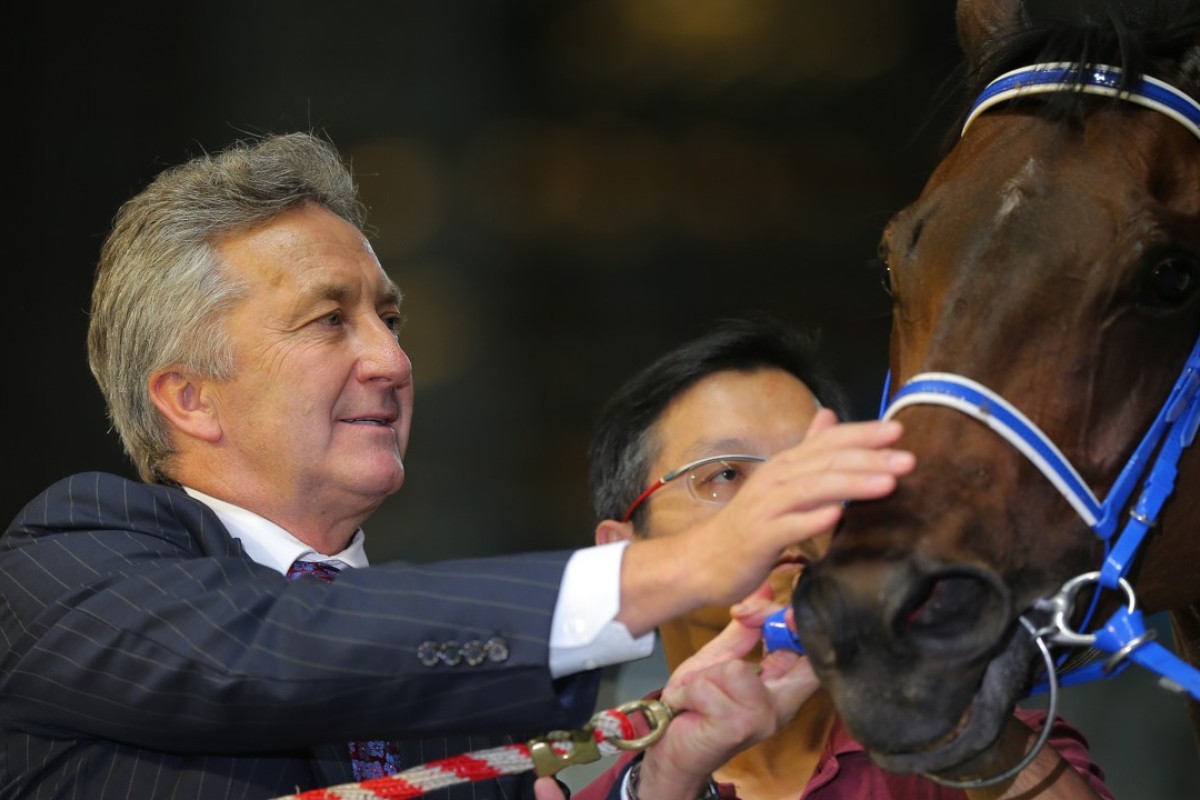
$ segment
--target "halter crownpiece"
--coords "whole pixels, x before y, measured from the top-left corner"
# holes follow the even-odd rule
[[[970,109],[959,136],[964,134],[976,117],[991,107],[1011,99],[1028,95],[1063,92],[1077,92],[1111,97],[1137,104],[1164,114],[1184,125],[1195,137],[1200,138],[1200,103],[1180,90],[1156,78],[1145,75],[1122,88],[1123,72],[1121,68],[1102,64],[1084,65],[1068,62],[1053,62],[1033,65],[1005,73],[991,82],[980,94]]]

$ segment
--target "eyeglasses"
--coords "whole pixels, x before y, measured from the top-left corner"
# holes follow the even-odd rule
[[[728,454],[707,457],[691,462],[665,474],[653,483],[634,500],[623,515],[621,522],[629,521],[636,509],[661,487],[674,480],[683,477],[692,497],[701,502],[722,504],[728,502],[737,492],[761,462],[767,459],[758,456],[739,454]]]

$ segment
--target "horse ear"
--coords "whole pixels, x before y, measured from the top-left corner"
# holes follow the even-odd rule
[[[959,43],[967,59],[969,71],[974,72],[985,62],[996,43],[1004,37],[1020,30],[1024,24],[1024,9],[1022,0],[957,0],[956,19]]]

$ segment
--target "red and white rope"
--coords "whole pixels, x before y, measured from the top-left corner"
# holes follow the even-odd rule
[[[274,800],[368,800],[414,798],[435,790],[461,783],[473,782],[532,770],[535,766],[529,743],[518,743],[464,754],[431,762],[385,777],[311,790],[276,798]],[[601,756],[616,755],[620,750],[612,740],[632,740],[637,732],[629,716],[619,709],[609,709],[595,714],[585,730],[590,730]],[[546,735],[551,751],[568,761],[575,747],[568,733]]]

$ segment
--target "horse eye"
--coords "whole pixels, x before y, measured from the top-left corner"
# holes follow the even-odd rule
[[[884,290],[889,296],[894,296],[892,281],[892,273],[890,261],[890,254],[886,243],[881,241],[877,248],[876,261],[881,273],[881,283]]]
[[[1147,304],[1162,308],[1174,308],[1180,306],[1200,285],[1200,267],[1195,260],[1183,255],[1177,254],[1163,257],[1155,263],[1148,276],[1144,289],[1144,297]]]

